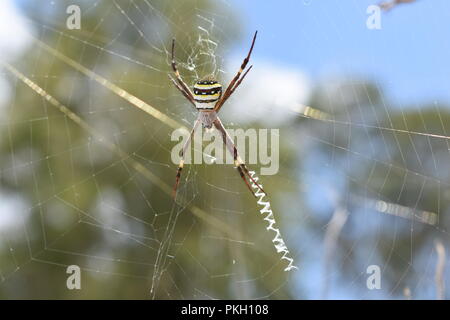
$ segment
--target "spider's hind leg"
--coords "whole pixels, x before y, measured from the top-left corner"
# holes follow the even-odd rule
[[[184,160],[181,160],[178,167],[176,177],[176,181],[173,190],[172,197],[174,198],[176,197],[177,191],[179,184],[181,176],[181,174],[184,164]]]
[[[197,119],[191,131],[189,136],[185,142],[182,148],[181,153],[181,157],[177,171],[175,185],[174,185],[172,197],[175,199],[176,197],[178,187],[180,182],[182,170],[184,165],[184,157],[187,149],[190,145],[193,135],[195,131],[201,122],[199,119]]]
[[[256,197],[256,195],[250,185],[248,181],[245,177],[246,174],[248,177],[255,186],[261,191],[265,194],[267,194],[266,193],[262,187],[256,182],[250,173],[246,165],[242,159],[238,156],[237,149],[235,145],[233,145],[233,150],[234,162],[237,169],[239,173],[244,180],[246,184],[255,197]]]
[[[261,191],[265,194],[267,194],[264,190],[261,185],[256,182],[250,173],[245,163],[241,163],[239,166],[243,172],[247,175],[254,185],[256,185],[260,191]]]
[[[245,176],[244,172],[241,166],[239,165],[237,165],[236,168],[237,169],[239,173],[241,178],[242,178],[245,183],[247,187],[256,199],[256,195]]]
[[[246,185],[255,197],[257,197],[249,181],[246,177],[247,176],[255,186],[256,185],[265,195],[266,193],[258,183],[254,180],[244,162],[240,157],[231,137],[228,135],[219,118],[217,117],[215,121],[213,122],[215,127],[221,132],[224,144],[225,144],[229,151],[233,156],[235,166],[239,173],[239,174],[244,181]]]

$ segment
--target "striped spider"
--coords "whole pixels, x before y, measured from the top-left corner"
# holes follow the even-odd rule
[[[227,132],[218,116],[218,113],[223,105],[241,83],[252,67],[251,66],[243,73],[249,61],[257,35],[257,30],[253,38],[252,43],[246,58],[242,62],[240,69],[236,75],[232,80],[224,92],[222,92],[222,85],[211,76],[206,77],[197,81],[193,87],[193,93],[182,79],[177,67],[174,56],[175,42],[173,38],[171,51],[172,59],[172,68],[175,74],[176,80],[169,75],[170,79],[178,90],[182,93],[197,110],[199,112],[196,120],[188,138],[184,144],[180,154],[181,158],[176,175],[176,180],[173,192],[175,198],[184,164],[184,155],[192,139],[194,132],[201,123],[203,128],[211,129],[213,127],[221,133],[224,143],[233,157],[235,166],[247,187],[252,193],[256,198],[256,196],[250,185],[250,181],[254,183],[263,193],[265,193],[261,186],[251,176],[245,163],[239,155],[236,147],[233,141]]]

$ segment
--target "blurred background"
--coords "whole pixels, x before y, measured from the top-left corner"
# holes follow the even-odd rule
[[[374,1],[293,1],[271,2],[227,0],[214,1],[112,0],[60,1],[2,0],[0,6],[0,297],[4,299],[109,299],[444,299],[448,297],[448,255],[450,216],[450,130],[449,45],[445,39],[450,19],[450,6],[447,0],[420,0],[392,6],[389,10],[373,11]],[[280,130],[280,169],[276,175],[260,177],[283,237],[299,270],[285,272],[286,263],[274,248],[271,234],[256,202],[231,165],[185,165],[177,203],[170,196],[177,168],[170,160],[172,131],[179,126],[191,127],[197,113],[169,81],[171,38],[177,39],[176,56],[182,77],[191,86],[197,78],[212,73],[225,84],[233,77],[248,50],[254,30],[259,31],[252,59],[253,69],[220,112],[226,128],[264,128]],[[68,265],[81,267],[81,290],[69,290],[66,286]],[[69,5],[80,6],[81,29],[69,29],[66,20],[72,16]],[[370,290],[367,283],[373,266],[379,266],[381,287]],[[150,115],[136,106],[150,109]],[[260,165],[249,166],[259,172]]]

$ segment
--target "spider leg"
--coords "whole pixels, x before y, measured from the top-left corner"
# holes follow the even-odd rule
[[[175,45],[175,39],[172,40],[171,57],[171,62],[172,68],[176,77],[177,83],[178,83],[177,87],[185,96],[187,95],[188,100],[195,105],[194,98],[194,97],[188,86],[186,84],[182,79],[182,78],[177,67],[177,64],[174,57]],[[173,79],[171,79],[174,83]]]
[[[181,175],[182,170],[184,165],[184,156],[186,151],[189,146],[192,139],[192,137],[195,131],[200,123],[200,119],[197,119],[192,129],[188,138],[184,144],[182,148],[181,155],[181,157],[177,171],[175,185],[173,191],[173,198],[175,198],[177,191],[178,186],[180,181]]]
[[[242,73],[246,67],[249,61],[255,42],[257,34],[257,31],[256,31],[253,38],[251,46],[247,55],[245,59],[244,59],[238,72],[232,80],[225,91],[223,95],[217,103],[214,109],[217,113],[218,112],[227,99],[230,97],[234,90],[240,83],[250,69],[245,72],[244,77],[243,77],[235,87],[235,85],[238,81]]]
[[[187,92],[185,92],[183,88],[169,75],[168,74],[169,78],[175,86],[194,106],[194,107],[196,106],[195,101],[191,98]]]
[[[236,88],[239,87],[239,86],[244,79],[247,74],[252,68],[254,66],[250,66],[245,72],[239,80],[239,81],[235,83],[233,87],[226,96],[224,94],[223,99],[224,97],[222,105],[217,108],[217,104],[216,107],[216,112],[219,112],[220,109],[225,102],[233,93]]]
[[[235,89],[239,86],[244,79],[247,74],[252,68],[253,66],[251,65],[246,71],[236,84],[234,86],[230,92],[229,95],[230,96],[234,93]]]
[[[257,183],[251,175],[245,163],[241,163],[240,166],[243,171],[249,178],[252,182],[252,183],[256,185],[260,191],[267,195],[267,194],[261,186],[261,185]],[[239,157],[238,158],[239,160]]]
[[[244,162],[239,155],[236,147],[231,138],[228,134],[222,123],[218,117],[214,122],[214,126],[221,132],[224,144],[225,144],[229,151],[233,156],[235,165],[241,177],[244,181],[249,190],[252,192],[253,196],[257,197],[249,183],[250,182],[246,179],[246,175],[262,192],[266,194],[262,187],[256,182],[250,174],[249,171]]]

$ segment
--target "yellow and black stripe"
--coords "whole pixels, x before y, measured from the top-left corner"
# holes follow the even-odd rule
[[[222,93],[222,85],[214,80],[201,80],[197,81],[193,88],[194,100],[199,104],[197,108],[200,109],[210,109],[214,106],[210,103],[216,102],[220,97]],[[200,105],[204,103],[206,105]]]

